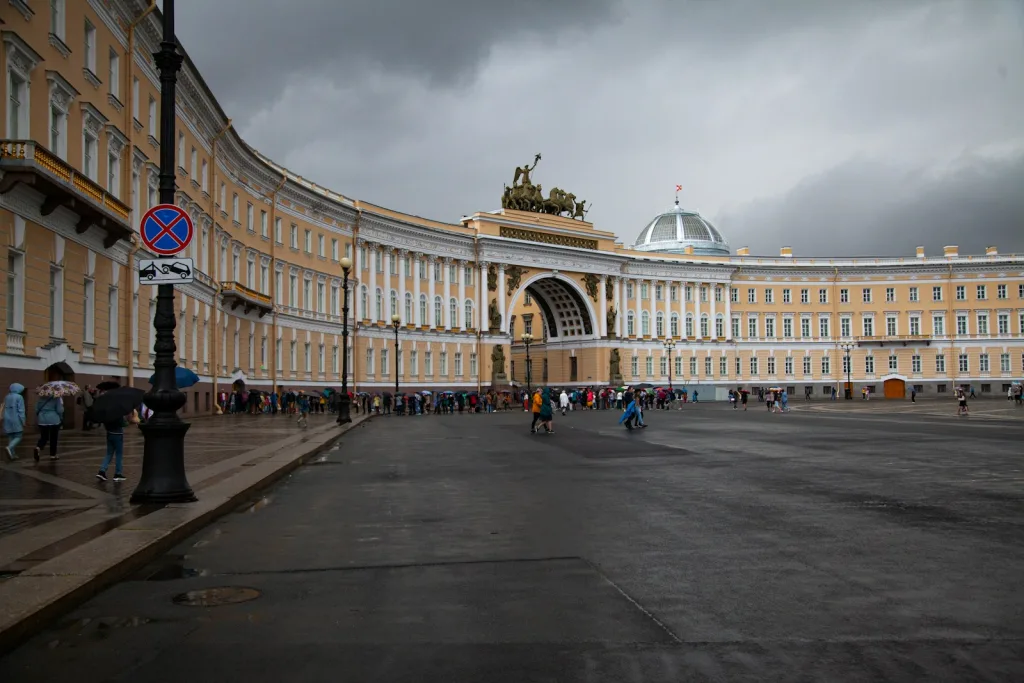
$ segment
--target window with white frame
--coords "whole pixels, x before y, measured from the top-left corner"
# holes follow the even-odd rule
[[[1009,314],[1005,313],[999,313],[997,319],[997,329],[999,335],[1005,335],[1009,334],[1010,327],[1009,318]]]
[[[872,303],[872,288],[862,288],[862,301],[865,303]]]
[[[65,41],[66,19],[65,4],[65,0],[50,0],[50,33],[62,41]]]
[[[157,103],[156,99],[149,95],[148,102],[148,125],[149,135],[155,139],[157,135]]]
[[[921,323],[920,316],[912,315],[909,319],[909,331],[910,335],[915,336],[921,335]]]
[[[697,376],[697,361],[696,357],[691,356],[689,359],[689,372],[691,376]]]
[[[728,367],[727,358],[724,356],[719,356],[719,372],[720,376],[727,376],[728,372]]]
[[[941,374],[946,373],[945,363],[945,359],[944,354],[937,354],[935,357],[935,361],[936,373]]]
[[[791,303],[791,291],[789,288],[785,288],[782,290],[783,298],[783,304],[787,304]]]
[[[898,372],[898,356],[894,353],[890,353],[889,358],[888,366],[890,372]]]
[[[840,303],[844,303],[844,304],[849,302],[849,290],[843,287],[840,291]]]
[[[470,377],[476,377],[478,373],[477,353],[470,353]]]
[[[748,328],[747,337],[751,339],[756,339],[758,336],[758,322],[756,317],[748,317]]]
[[[997,287],[997,299],[1007,299],[1007,285],[1003,284],[999,284]]]
[[[433,310],[433,320],[432,325],[437,328],[441,327],[442,325],[443,304],[440,296],[435,296]]]
[[[842,356],[842,374],[850,374],[852,365],[850,356]]]
[[[195,181],[197,180],[198,172],[198,154],[197,149],[193,146],[190,152],[190,174],[191,178]]]
[[[133,120],[140,121],[140,82],[137,76],[133,76],[132,82],[131,103]]]
[[[987,300],[987,286],[983,284],[976,286],[976,298],[979,300]]]
[[[967,314],[957,314],[956,318],[957,332],[958,335],[968,335],[968,318]]]
[[[742,373],[742,361],[738,354],[735,358],[735,374],[739,377]]]
[[[823,356],[821,360],[821,375],[827,375],[831,374],[831,365],[829,356]]]
[[[640,292],[640,298],[643,300],[647,300],[649,297],[649,285],[645,282],[641,283]]]
[[[380,368],[380,375],[390,375],[389,350],[386,348],[382,348],[380,354],[380,359],[381,363]]]
[[[1000,373],[1006,374],[1010,372],[1010,353],[1002,353],[1000,356]]]
[[[446,377],[448,376],[448,370],[447,351],[441,351],[439,355],[439,372],[441,376]]]
[[[462,352],[456,352],[453,354],[454,360],[454,374],[457,378],[462,376]]]
[[[664,299],[663,285],[659,284],[655,284],[655,301],[663,301]]]
[[[664,336],[664,314],[660,311],[656,314],[655,323],[655,335],[660,338]]]
[[[8,248],[7,263],[8,267],[7,276],[6,307],[6,329],[14,331],[24,331],[24,293],[25,257],[23,253],[13,248]],[[14,220],[21,220],[19,216]]]
[[[724,320],[720,313],[715,320],[715,336],[718,338],[724,338]]]
[[[473,266],[466,266],[463,270],[463,281],[464,285],[469,286],[473,286]]]
[[[912,363],[910,364],[912,365],[911,369],[913,374],[921,374],[922,370],[921,356],[918,354],[914,354],[911,358]]]
[[[98,183],[98,145],[99,143],[97,135],[86,126],[83,130],[83,162],[82,169],[91,180]]]
[[[185,170],[186,166],[185,149],[185,135],[183,132],[179,132],[178,136],[177,159],[177,164],[180,169]]]
[[[886,287],[886,302],[895,302],[896,300],[895,287]]]
[[[732,338],[736,339],[740,338],[741,334],[741,321],[739,317],[734,317],[731,322],[732,330]]]
[[[290,227],[290,245],[292,249],[298,249],[298,227],[296,224],[292,223]]]
[[[645,359],[645,368],[647,376],[653,376],[653,357],[647,356]]]
[[[464,306],[464,316],[463,323],[466,328],[473,327],[473,303],[471,299],[466,299]]]
[[[819,303],[826,304],[828,303],[828,289],[824,288],[819,288]]]
[[[627,299],[634,299],[634,286],[632,282],[626,282],[626,295]]]
[[[862,332],[863,336],[868,337],[874,336],[873,317],[869,316],[862,316]]]
[[[730,287],[730,303],[738,303],[739,293],[739,289],[734,287]]]
[[[650,336],[650,319],[649,312],[645,310],[641,311],[641,336]]]
[[[956,300],[961,301],[966,300],[966,286],[962,285],[957,285],[955,291],[955,296]]]
[[[120,82],[120,57],[117,51],[111,48],[109,52],[109,58],[108,81],[109,93],[115,98],[120,99],[120,94],[119,88]]]
[[[84,64],[87,69],[95,75],[97,71],[96,59],[97,59],[96,29],[87,18],[84,27]]]
[[[13,139],[29,138],[29,116],[30,104],[28,75],[19,71],[9,56],[7,73],[8,83],[7,123],[7,138]],[[56,151],[51,143],[51,150]],[[9,47],[8,55],[12,54]]]
[[[309,228],[304,231],[304,251],[308,254],[312,254],[312,232]]]
[[[829,318],[821,316],[819,316],[819,336],[824,339],[830,338],[830,329]]]
[[[786,317],[783,320],[783,338],[792,338],[793,334],[793,322],[792,318]]]
[[[909,288],[909,301],[914,302],[919,302],[919,288],[915,286]]]
[[[756,303],[757,300],[756,295],[756,288],[748,288],[748,303]]]
[[[803,288],[800,295],[800,304],[809,304],[809,289]]]
[[[107,182],[106,185],[108,191],[116,198],[120,199],[121,194],[120,187],[120,149],[115,149],[112,139],[108,144]]]
[[[812,375],[812,360],[811,356],[804,356],[802,360],[802,369],[804,375]]]
[[[977,313],[977,334],[982,335],[989,335],[989,317],[987,313]]]
[[[201,162],[200,177],[200,182],[201,188],[204,193],[208,193],[208,163],[204,158]]]
[[[898,332],[897,320],[897,316],[893,315],[887,315],[886,318],[886,335],[892,337],[897,336]]]
[[[988,353],[981,353],[979,356],[979,372],[984,373],[990,373],[990,358]]]
[[[634,377],[638,376],[639,372],[639,364],[638,357],[634,355],[631,358],[631,372]]]
[[[717,285],[713,287],[714,293],[714,298],[715,302],[722,302],[722,288]]]
[[[767,375],[776,375],[776,364],[774,355],[767,358]]]
[[[769,304],[774,303],[774,296],[772,288],[765,288],[764,293],[764,303]]]
[[[679,337],[679,317],[677,313],[672,313],[670,320],[670,336],[675,337]]]
[[[749,364],[750,370],[750,374],[755,376],[759,374],[759,368],[758,359],[755,355],[750,358]]]
[[[869,355],[865,356],[865,374],[869,375],[873,375],[875,371],[874,360],[873,355]]]
[[[959,373],[969,373],[969,357],[967,353],[963,353],[958,356]]]
[[[111,285],[108,291],[108,322],[109,340],[108,344],[111,349],[118,348],[119,344],[119,288],[115,285]]]
[[[411,350],[409,358],[409,374],[412,376],[416,376],[419,374],[418,355],[418,350]]]
[[[847,316],[842,316],[840,319],[840,336],[844,338],[849,338],[852,334],[852,321],[851,317]]]
[[[634,312],[631,310],[627,312],[626,321],[626,333],[629,337],[635,335],[635,317]]]
[[[775,318],[770,316],[765,318],[765,336],[768,338],[775,338]]]
[[[940,314],[933,314],[932,321],[932,326],[933,330],[932,334],[935,336],[944,336],[944,315]]]
[[[704,368],[706,376],[712,376],[712,368],[713,362],[711,356],[706,356],[704,360]]]
[[[233,193],[232,200],[232,217],[235,224],[240,222],[239,195],[237,193]]]
[[[793,375],[793,359],[790,355],[784,358],[784,373],[787,375]]]
[[[932,291],[932,298],[933,302],[940,302],[943,300],[942,291],[942,286],[933,286]]]

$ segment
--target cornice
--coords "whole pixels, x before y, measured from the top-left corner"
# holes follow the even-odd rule
[[[473,240],[471,236],[454,233],[447,233],[442,230],[420,226],[415,226],[381,217],[364,213],[360,222],[359,233],[361,239],[394,248],[417,251],[436,256],[447,256],[461,260],[474,259]]]

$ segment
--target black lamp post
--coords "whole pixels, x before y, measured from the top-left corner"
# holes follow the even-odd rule
[[[844,398],[847,400],[852,400],[852,379],[851,381],[852,370],[851,351],[857,347],[857,343],[843,343],[840,348],[842,348],[845,352],[845,360],[847,380],[844,390]]]
[[[195,501],[196,497],[187,481],[184,464],[184,439],[190,425],[182,421],[177,413],[185,404],[187,399],[176,386],[174,287],[169,284],[158,285],[157,303],[154,320],[155,336],[155,378],[151,389],[144,397],[145,404],[154,414],[141,428],[144,438],[144,452],[140,480],[130,499],[131,503],[163,504]],[[177,51],[174,30],[174,0],[163,0],[163,37],[160,49],[154,56],[161,80],[159,197],[161,204],[175,204],[175,141],[176,77],[184,58]]]
[[[348,352],[349,280],[349,276],[351,265],[351,259],[347,256],[340,259],[343,272],[343,307],[342,336],[343,340],[342,351],[342,394],[340,399],[338,416],[336,422],[340,424],[346,424],[351,422],[350,409],[350,401],[348,389]]]
[[[533,335],[529,333],[525,333],[520,336],[525,346],[526,356],[526,370],[525,374],[528,387],[528,395],[532,395],[531,374],[530,345],[533,339]]]
[[[401,320],[400,316],[397,313],[392,315],[391,319],[395,334],[395,401],[397,401],[399,390],[399,337],[398,337]]]
[[[676,345],[674,339],[669,339],[664,342],[664,348],[666,349],[668,356],[667,360],[668,370],[668,380],[670,393],[672,393],[674,399],[674,393],[672,385],[672,366],[673,360],[672,353]]]

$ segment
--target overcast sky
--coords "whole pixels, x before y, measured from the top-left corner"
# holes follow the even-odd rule
[[[909,255],[919,243],[933,254],[949,243],[974,254],[993,243],[1004,252],[1024,252],[1024,0],[311,0],[219,0],[212,2],[178,2],[178,36],[242,136],[252,145],[301,175],[346,195],[434,219],[455,222],[464,214],[500,208],[500,194],[517,166],[544,154],[533,178],[547,189],[557,185],[594,203],[588,218],[629,245],[652,216],[671,207],[676,183],[682,185],[681,204],[710,218],[736,248],[747,245],[756,253],[777,254],[779,246],[792,245],[797,255]]]

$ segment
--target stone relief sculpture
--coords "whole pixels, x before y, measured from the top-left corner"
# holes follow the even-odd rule
[[[506,269],[507,281],[507,295],[511,297],[519,287],[523,276],[528,271],[518,266],[511,266]]]
[[[614,285],[613,278],[607,278],[605,285],[605,291],[607,300],[612,301],[614,300]]]
[[[491,357],[492,365],[492,384],[498,384],[507,380],[507,376],[505,372],[505,357],[502,345],[498,344],[493,348]]]
[[[609,336],[615,336],[615,327],[617,319],[617,312],[614,305],[610,305],[608,309],[607,318],[607,324],[609,332]]]
[[[531,175],[542,157],[538,152],[532,165],[517,166],[514,174],[513,185],[504,187],[502,198],[502,208],[575,218],[585,219],[587,210],[585,201],[577,201],[575,195],[556,187],[551,190],[548,197],[544,198],[542,185],[532,183]]]
[[[599,277],[592,273],[588,273],[581,279],[585,285],[588,295],[596,302],[598,298]]]
[[[501,328],[501,316],[496,299],[492,299],[489,305],[489,328],[492,332]]]
[[[610,354],[609,369],[610,381],[613,383],[618,383],[622,381],[622,377],[620,367],[620,355],[618,349],[612,349]]]
[[[497,291],[497,269],[494,265],[490,265],[488,269],[488,277],[487,275],[488,289],[490,291]]]

